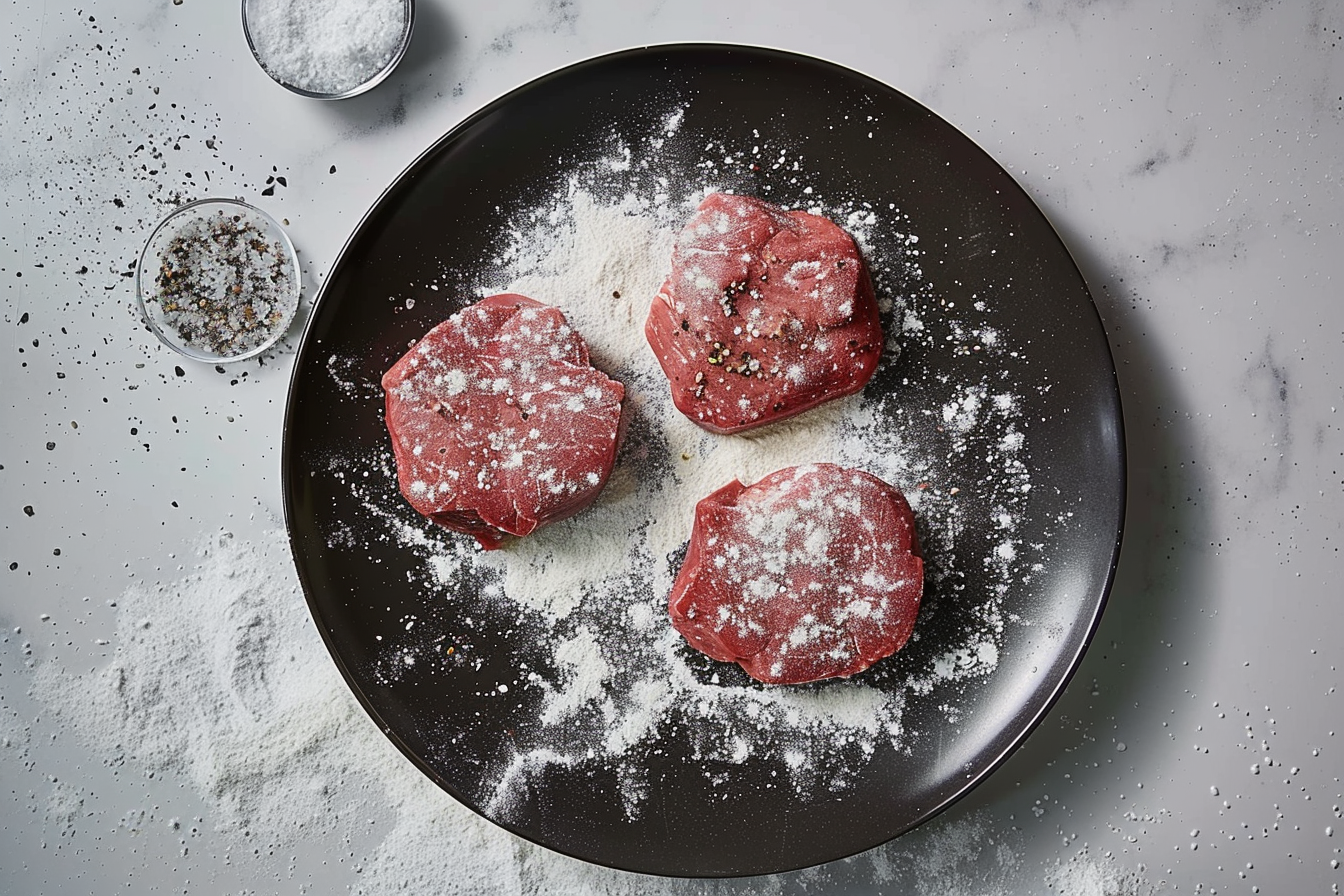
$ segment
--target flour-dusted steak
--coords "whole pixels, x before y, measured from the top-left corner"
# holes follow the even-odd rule
[[[864,262],[852,237],[827,218],[799,211],[787,211],[758,199],[718,193],[706,197],[679,235],[673,253],[671,274],[653,301],[645,326],[646,337],[670,382],[675,405],[690,419],[713,433],[737,432],[796,415],[822,402],[859,391],[873,375],[883,344],[877,301]]]
[[[386,421],[393,445],[401,492],[418,512],[449,529],[471,534],[487,549],[499,547],[505,534],[526,535],[542,525],[574,514],[594,501],[611,471],[616,451],[624,387],[590,365],[586,343],[557,309],[520,295],[494,295],[459,311],[420,339],[381,379],[386,398]]]
[[[772,684],[792,684],[853,675],[902,648],[911,635],[923,592],[923,569],[911,509],[900,490],[867,473],[829,463],[782,469],[747,487],[735,480],[698,502],[687,555],[670,594],[669,607],[672,624],[692,646],[716,660],[736,662],[755,679]]]

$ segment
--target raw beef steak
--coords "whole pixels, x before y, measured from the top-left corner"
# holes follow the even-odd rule
[[[853,238],[828,219],[800,211],[788,212],[758,199],[718,193],[706,197],[679,235],[673,251],[671,274],[653,301],[645,326],[646,336],[671,385],[674,403],[685,416],[710,432],[734,433],[796,415],[822,402],[862,390],[876,368],[883,342],[877,302],[867,270]]]
[[[687,555],[670,594],[669,607],[672,624],[692,646],[716,660],[736,662],[754,678],[770,684],[792,684],[853,675],[902,648],[911,635],[922,596],[923,572],[911,508],[900,491],[870,474],[828,463],[782,469],[747,487],[735,480],[698,502]]]
[[[401,492],[417,511],[449,529],[473,535],[486,550],[498,547],[506,534],[523,536],[542,525],[576,513],[594,501],[611,471],[616,452],[624,387],[590,365],[586,343],[557,309],[520,295],[494,295],[461,310],[426,334],[381,378],[386,397],[386,421],[393,445]]]

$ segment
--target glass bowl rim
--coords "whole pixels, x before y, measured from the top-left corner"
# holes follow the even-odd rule
[[[296,250],[286,230],[272,215],[257,207],[240,199],[221,197],[207,197],[188,202],[176,207],[162,218],[149,234],[140,253],[135,272],[135,287],[137,304],[144,322],[165,346],[190,359],[208,363],[231,363],[252,358],[274,347],[289,329],[296,317],[302,294],[302,279]],[[206,206],[239,209],[255,216],[273,232],[281,242],[284,254],[293,270],[292,305],[283,319],[263,342],[239,354],[223,355],[197,350],[182,343],[174,334],[167,332],[151,312],[146,294],[150,282],[146,274],[146,264],[159,237],[171,224],[191,214],[200,214]]]

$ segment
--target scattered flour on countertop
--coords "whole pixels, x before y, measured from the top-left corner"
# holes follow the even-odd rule
[[[1049,893],[1065,896],[1149,896],[1167,890],[1161,882],[1155,883],[1148,881],[1141,872],[1123,868],[1113,861],[1093,859],[1088,850],[1084,849],[1046,870],[1044,881]]]
[[[1029,891],[1042,881],[1068,896],[1149,896],[1155,889],[1112,859],[1079,854],[1045,869],[1023,867],[1023,832],[993,824],[984,812],[933,821],[901,839],[851,859],[807,871],[736,881],[676,880],[619,872],[564,857],[516,838],[461,806],[412,766],[364,715],[331,661],[308,615],[283,531],[277,528],[248,541],[220,532],[203,539],[181,578],[133,584],[117,598],[113,658],[79,671],[46,659],[35,664],[31,688],[60,728],[72,732],[99,760],[186,782],[211,806],[221,838],[235,837],[241,853],[262,847],[277,854],[367,839],[370,817],[388,818],[364,855],[351,853],[350,893],[374,896],[395,893],[633,896],[637,894],[771,896],[789,892],[824,892],[863,879],[868,891],[926,896],[996,896]],[[47,803],[47,825],[57,833],[74,825],[81,810],[78,789],[55,781]],[[122,822],[134,828],[143,822],[129,815]]]
[[[258,816],[295,820],[317,816],[337,798],[326,786],[343,781],[351,770],[344,749],[390,757],[376,728],[361,713],[312,629],[283,532],[277,530],[261,542],[249,543],[222,532],[199,546],[196,568],[179,581],[133,584],[119,599],[114,657],[94,673],[73,674],[52,664],[37,667],[36,693],[102,755],[123,753],[150,770],[184,777],[220,804],[229,823],[241,825]]]

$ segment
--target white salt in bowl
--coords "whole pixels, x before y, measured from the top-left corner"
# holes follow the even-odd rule
[[[255,357],[275,345],[294,321],[301,295],[301,275],[294,246],[278,222],[261,210],[237,200],[214,198],[190,202],[174,210],[158,224],[144,245],[135,273],[137,300],[146,324],[165,345],[186,357],[203,362],[220,363]]]
[[[312,99],[331,100],[350,98],[368,91],[386,79],[403,58],[410,43],[414,20],[414,0],[242,0],[242,27],[253,57],[266,74],[289,91]]]

